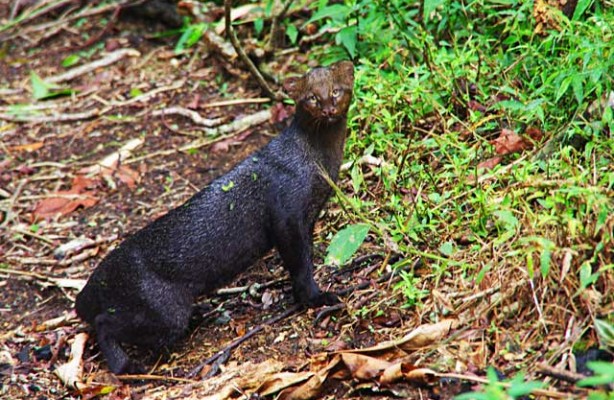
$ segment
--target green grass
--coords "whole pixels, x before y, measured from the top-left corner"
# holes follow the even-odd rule
[[[604,104],[614,87],[614,8],[610,2],[578,2],[582,12],[570,19],[552,10],[561,27],[536,34],[532,2],[513,1],[378,1],[358,0],[345,2],[346,7],[323,22],[322,28],[357,26],[355,38],[337,37],[333,44],[312,49],[313,57],[329,62],[354,55],[357,66],[355,93],[346,158],[358,161],[350,168],[341,184],[344,195],[338,199],[352,219],[363,221],[366,215],[381,232],[377,239],[382,247],[394,247],[409,259],[421,258],[430,272],[426,277],[405,274],[398,287],[408,307],[420,307],[428,297],[421,292],[422,286],[445,293],[472,287],[519,287],[523,294],[514,302],[519,330],[538,329],[532,347],[551,335],[563,340],[565,325],[573,315],[579,322],[580,333],[569,340],[568,347],[583,340],[604,342],[603,335],[595,330],[593,318],[601,318],[613,325],[614,281],[613,241],[614,215],[614,110]],[[496,155],[494,141],[505,128],[525,137],[538,131],[538,140],[530,139],[531,147],[504,156],[493,170],[481,171],[476,166]],[[493,305],[497,311],[491,322],[506,333],[511,324],[501,305]],[[358,162],[366,154],[384,162],[378,166]],[[327,4],[321,1],[314,12],[324,15]],[[527,360],[516,365],[521,368],[531,365]],[[425,19],[424,7],[432,10]],[[430,319],[444,317],[433,312]],[[536,351],[535,360],[543,360]],[[555,350],[544,355],[556,356]]]

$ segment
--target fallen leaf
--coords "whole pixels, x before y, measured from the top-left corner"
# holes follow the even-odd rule
[[[355,379],[364,380],[370,380],[377,377],[385,370],[391,366],[391,362],[377,358],[355,353],[342,353],[341,356],[344,363]]]
[[[477,169],[490,170],[492,169],[499,164],[500,164],[503,159],[502,157],[498,156],[491,158],[478,164]]]
[[[425,324],[416,328],[411,332],[400,339],[391,341],[384,342],[375,346],[367,348],[344,351],[340,354],[351,353],[358,353],[362,354],[401,349],[404,350],[413,350],[425,347],[440,341],[446,337],[452,329],[455,329],[460,322],[455,319],[449,319],[433,324]]]
[[[196,94],[190,102],[186,106],[186,108],[194,110],[196,110],[199,108],[200,100],[200,94]]]
[[[98,202],[97,198],[88,194],[76,194],[69,191],[62,191],[55,193],[60,197],[49,197],[39,202],[35,207],[34,214],[35,219],[40,219],[53,218],[57,216],[64,216],[71,213],[80,207],[87,208],[91,207]]]
[[[437,375],[435,371],[427,368],[417,368],[415,365],[404,362],[399,362],[392,365],[383,372],[380,377],[380,383],[385,384],[390,384],[402,379],[406,381],[420,385],[423,385],[431,383],[437,379]]]
[[[332,369],[336,367],[340,363],[341,359],[340,355],[335,355],[326,366],[320,369],[303,384],[296,388],[289,388],[284,390],[278,395],[277,400],[305,400],[315,398],[321,390],[323,385]],[[321,363],[317,363],[316,365],[321,365]]]
[[[23,151],[30,152],[35,151],[43,147],[43,142],[34,142],[36,143],[32,143],[14,146],[8,148],[9,153],[10,152],[19,152]]]
[[[253,12],[254,19],[257,15],[259,15],[255,13],[260,10],[262,6],[257,4],[246,4],[231,9],[230,16],[231,21],[234,21],[238,19],[242,19],[246,16]],[[215,32],[220,36],[225,30],[225,24],[223,20],[215,26]]]
[[[65,386],[77,389],[82,386],[81,382],[81,378],[83,367],[83,359],[82,361],[83,352],[88,336],[86,333],[80,333],[75,336],[72,344],[69,359],[67,363],[61,365],[53,371],[55,373]]]
[[[287,119],[292,115],[294,111],[294,107],[290,105],[285,105],[280,102],[274,104],[271,108],[271,117],[270,122],[274,124],[283,122]]]
[[[128,141],[117,151],[108,155],[99,162],[94,165],[84,168],[79,171],[80,173],[91,177],[92,176],[99,175],[105,177],[115,177],[132,189],[134,189],[140,180],[140,173],[122,164],[122,161],[130,157],[132,151],[143,144],[143,139],[137,138]]]
[[[211,146],[211,152],[216,153],[223,152],[227,152],[230,148],[230,146],[239,144],[245,140],[248,136],[252,134],[253,130],[247,130],[232,137],[219,141],[215,143]]]
[[[314,372],[303,372],[299,373],[285,372],[279,372],[265,379],[265,380],[256,391],[260,396],[268,396],[276,393],[291,386],[293,386],[305,381],[313,376]]]
[[[487,109],[485,106],[478,102],[474,100],[470,100],[468,103],[468,108],[472,110],[481,112],[483,113],[487,111]]]
[[[523,151],[523,150],[532,148],[533,144],[528,140],[520,136],[513,131],[508,129],[502,129],[500,136],[496,139],[491,142],[495,147],[495,152],[500,155],[504,155]]]

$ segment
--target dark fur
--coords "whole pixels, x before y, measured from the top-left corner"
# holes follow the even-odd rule
[[[262,149],[243,161],[227,174],[215,180],[185,203],[126,239],[101,262],[76,300],[77,314],[95,328],[99,346],[113,373],[127,373],[139,371],[138,364],[129,359],[119,343],[126,343],[159,348],[173,343],[186,332],[195,298],[229,282],[274,247],[278,249],[285,267],[291,275],[296,300],[308,306],[332,304],[339,300],[333,293],[321,292],[313,277],[312,248],[312,234],[317,217],[331,193],[331,189],[321,175],[320,165],[335,181],[341,163],[346,132],[346,113],[352,98],[353,66],[348,62],[341,62],[329,68],[317,68],[300,78],[289,78],[284,87],[297,103],[296,114],[291,125]]]

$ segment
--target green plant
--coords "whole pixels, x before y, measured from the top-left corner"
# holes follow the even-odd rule
[[[540,382],[525,381],[523,373],[519,373],[507,382],[500,381],[494,368],[488,367],[487,374],[488,382],[484,387],[483,391],[466,393],[456,396],[455,400],[504,400],[517,398],[531,394],[535,389],[539,389],[544,385]]]

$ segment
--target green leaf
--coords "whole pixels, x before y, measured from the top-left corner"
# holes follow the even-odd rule
[[[222,191],[227,192],[229,191],[235,186],[234,181],[230,180],[227,184],[222,185]]]
[[[444,4],[446,0],[424,0],[423,5],[423,20],[426,21],[430,20],[431,15],[439,6]]]
[[[515,230],[519,223],[518,219],[514,215],[512,211],[506,210],[499,210],[494,212],[494,215],[497,217],[499,224],[503,226],[505,230]]]
[[[540,271],[542,275],[543,278],[547,277],[550,268],[551,256],[551,250],[546,248],[542,250],[542,252],[540,256]]]
[[[336,40],[337,44],[342,44],[349,54],[353,60],[356,56],[357,32],[357,26],[350,26],[342,29],[336,34]]]
[[[188,48],[192,46],[199,41],[207,27],[208,26],[204,23],[189,25],[185,30],[177,43],[175,47],[175,53],[178,53],[182,51],[186,48]]]
[[[264,19],[262,18],[256,18],[258,19],[254,20],[254,29],[257,36],[259,36],[261,33],[263,29],[264,25]]]
[[[566,76],[568,77],[564,78],[560,85],[556,96],[555,101],[558,101],[565,93],[568,89],[572,81],[573,77],[574,76]]]
[[[134,98],[139,96],[143,94],[142,90],[141,90],[138,88],[132,88],[129,94],[131,98]]]
[[[592,273],[592,267],[590,262],[586,261],[581,265],[580,270],[580,279],[581,289],[584,289],[595,282],[599,276],[599,272]]]
[[[67,88],[61,88],[57,85],[46,82],[39,76],[33,71],[30,71],[30,77],[33,97],[37,100],[41,100],[66,95],[71,95],[77,91]]]
[[[35,99],[42,99],[48,96],[50,92],[49,89],[50,85],[45,82],[33,71],[31,71],[30,74],[31,83],[32,87],[33,95]]]
[[[332,4],[321,9],[314,14],[304,25],[320,20],[328,18],[339,21],[343,21],[347,17],[351,11],[351,8],[345,5],[341,4]]]
[[[572,20],[576,21],[580,19],[584,13],[592,4],[594,0],[579,0],[576,5],[573,16],[572,15]]]
[[[67,68],[68,68],[75,65],[79,62],[81,58],[79,55],[75,54],[71,54],[63,59],[62,64],[61,62],[62,67]]]
[[[601,342],[604,347],[614,348],[614,325],[609,322],[605,320],[598,319],[594,319],[595,330]]]
[[[358,249],[368,234],[370,227],[366,224],[354,224],[346,227],[338,232],[333,238],[328,248],[327,255],[325,261],[326,264],[332,264],[340,266],[344,264]]]
[[[454,242],[449,241],[444,243],[438,248],[439,252],[448,257],[449,257],[454,253],[455,247],[453,243]]]
[[[583,81],[582,76],[578,74],[573,76],[571,84],[572,84],[572,88],[578,104],[581,104],[584,98]]]
[[[614,383],[614,365],[610,362],[596,361],[586,363],[588,367],[595,372],[595,376],[589,377],[581,380],[576,384],[581,387],[590,386],[608,385]]]
[[[298,29],[292,24],[288,24],[286,27],[286,34],[290,40],[292,45],[296,44],[298,35]]]

